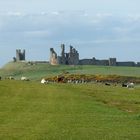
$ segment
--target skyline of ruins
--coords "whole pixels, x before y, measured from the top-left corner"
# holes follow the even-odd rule
[[[25,50],[17,49],[16,52],[16,57],[13,57],[13,62],[27,62],[31,64],[36,63],[49,63],[51,65],[92,65],[109,66],[133,66],[131,67],[138,66],[139,68],[140,64],[140,60],[139,62],[129,61],[117,61],[117,58],[111,58],[105,59],[105,58],[101,60],[94,57],[90,58],[82,59],[79,58],[80,53],[71,45],[69,47],[69,52],[66,52],[65,48],[66,50],[65,44],[61,44],[60,46],[61,50],[60,56],[54,49],[55,48],[50,48],[50,57],[49,61],[47,60],[40,61],[38,60],[34,61],[36,60],[30,61],[32,60],[27,60],[26,57]]]

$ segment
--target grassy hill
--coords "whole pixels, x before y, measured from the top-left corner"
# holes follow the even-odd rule
[[[13,76],[17,78],[19,78],[22,76],[26,76],[33,80],[37,80],[42,78],[41,77],[53,76],[58,75],[64,72],[68,72],[72,74],[74,73],[77,74],[96,74],[109,75],[113,75],[130,76],[140,77],[140,67],[119,67],[101,66],[80,65],[74,66],[70,66],[62,65],[52,66],[46,63],[40,63],[32,64],[32,65],[26,62],[19,62],[13,63],[15,62],[8,62],[4,67],[0,69],[0,76],[6,77],[9,76]]]
[[[102,83],[70,84],[56,83],[43,85],[38,82],[42,77],[46,77],[55,76],[67,72],[71,74],[93,74],[110,75],[112,74],[126,76],[131,76],[140,77],[140,68],[136,67],[116,67],[94,66],[63,66],[65,65],[52,66],[48,64],[30,64],[23,62],[13,63],[15,62],[8,62],[0,71],[0,76],[4,77],[13,76],[18,79],[22,76],[26,76],[30,78],[30,82],[26,81],[12,80],[1,80],[0,83],[0,139],[3,140],[41,140],[102,140],[140,140],[140,124],[139,126],[140,118],[140,85],[137,86],[133,89],[123,88],[120,86],[106,86]]]

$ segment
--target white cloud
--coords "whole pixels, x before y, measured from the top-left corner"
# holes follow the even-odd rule
[[[57,11],[53,11],[52,13],[51,11],[51,14],[57,16],[61,14]]]
[[[100,18],[104,18],[113,16],[113,14],[111,13],[98,13],[97,12],[96,17]]]
[[[8,12],[7,15],[10,16],[22,16],[24,15],[20,12]]]
[[[40,13],[40,15],[45,16],[48,14],[47,12],[43,11]]]
[[[34,31],[26,31],[24,32],[24,36],[27,38],[46,38],[46,40],[48,36],[49,37],[53,34],[48,31],[44,30],[36,30]]]

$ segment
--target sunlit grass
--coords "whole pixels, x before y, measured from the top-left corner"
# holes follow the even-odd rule
[[[140,88],[138,87],[130,90],[126,88],[122,88],[119,86],[105,86],[101,84],[81,84],[77,85],[71,84],[52,84],[42,85],[36,82],[9,81],[3,80],[5,81],[0,81],[0,139],[5,140],[11,140],[15,139],[19,140],[47,140],[45,139],[54,140],[85,140],[90,139],[101,140],[139,140],[140,138],[140,93]]]

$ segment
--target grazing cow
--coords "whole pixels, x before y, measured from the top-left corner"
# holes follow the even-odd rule
[[[127,87],[127,84],[126,83],[122,83],[122,87]]]
[[[134,83],[130,82],[132,83],[128,83],[127,85],[127,88],[134,88]]]
[[[21,79],[23,81],[28,81],[30,80],[26,77],[22,76]]]
[[[41,80],[41,84],[46,84],[47,82],[44,78]]]
[[[10,76],[7,78],[10,80],[14,80],[14,77]]]
[[[1,75],[0,77],[0,81],[2,79]]]
[[[110,86],[110,83],[105,83],[105,85]]]

